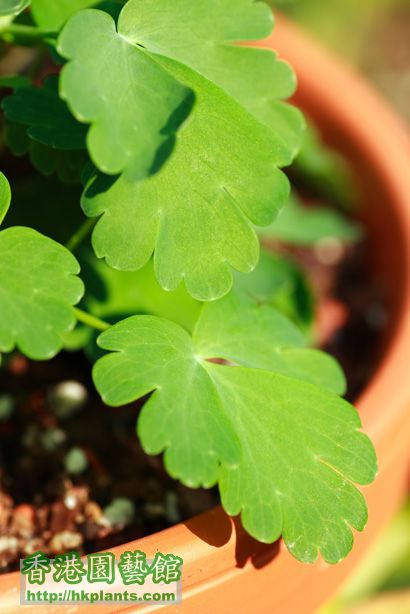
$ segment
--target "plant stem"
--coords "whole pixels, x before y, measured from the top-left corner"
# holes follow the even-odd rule
[[[45,42],[45,39],[56,38],[56,32],[41,29],[33,26],[12,23],[0,30],[0,39],[10,44],[14,44],[24,46],[31,46],[41,44]]]
[[[79,246],[91,231],[95,224],[98,218],[87,218],[83,223],[74,233],[67,242],[65,246],[69,251],[74,252]]]
[[[74,308],[74,310],[77,320],[85,324],[90,327],[103,332],[109,329],[111,325],[104,321],[78,308]]]

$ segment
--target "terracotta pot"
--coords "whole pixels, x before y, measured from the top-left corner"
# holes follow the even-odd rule
[[[179,555],[185,560],[183,576],[183,604],[177,607],[169,606],[167,611],[199,614],[208,612],[244,614],[252,613],[309,614],[328,599],[355,566],[382,526],[386,524],[397,509],[408,487],[410,452],[410,184],[410,144],[405,130],[393,113],[361,79],[310,40],[294,26],[280,19],[273,36],[261,46],[271,46],[293,65],[299,77],[299,90],[295,101],[316,120],[328,141],[348,155],[356,172],[367,204],[364,213],[373,243],[373,253],[378,272],[388,290],[391,319],[382,364],[357,404],[366,430],[376,445],[381,472],[375,483],[364,490],[369,506],[369,522],[364,534],[356,534],[353,553],[336,567],[319,562],[312,566],[300,564],[288,554],[282,543],[266,546],[259,544],[244,534],[237,521],[232,521],[218,508],[170,529],[115,549],[117,557],[122,551],[139,548],[151,556],[158,550]],[[0,609],[2,613],[12,612],[18,604],[19,574],[9,574],[0,579],[1,592]],[[32,608],[34,613],[51,612],[61,613],[62,607],[37,607]],[[125,610],[139,612],[157,611],[157,607],[139,606]],[[118,611],[119,607],[93,606],[91,611]],[[67,607],[71,613],[85,611],[83,607]]]

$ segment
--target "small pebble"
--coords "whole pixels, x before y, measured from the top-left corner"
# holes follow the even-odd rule
[[[54,535],[49,544],[51,551],[56,554],[66,551],[77,549],[83,544],[83,538],[81,534],[77,532],[73,531],[63,531]]]
[[[333,237],[325,237],[316,242],[314,249],[314,254],[319,262],[324,265],[330,266],[338,264],[342,259],[345,253],[345,245],[340,239]]]
[[[89,499],[89,491],[87,487],[81,486],[76,487],[71,485],[66,485],[66,492],[64,498],[64,504],[66,508],[70,510],[79,509],[85,506]]]
[[[18,554],[18,542],[17,538],[13,537],[6,536],[2,536],[0,539],[0,569],[5,568],[12,562],[15,560]]]
[[[54,387],[49,394],[49,401],[52,408],[60,418],[67,418],[83,408],[87,400],[88,396],[87,390],[83,384],[74,380],[70,380],[63,382],[61,382]]]
[[[29,539],[25,544],[24,543],[22,548],[24,556],[29,556],[34,553],[41,550],[43,552],[45,551],[46,547],[43,539],[39,538],[32,538],[34,539]]]
[[[72,510],[77,506],[77,499],[74,494],[67,494],[64,499],[64,504],[67,509]]]
[[[35,531],[35,511],[33,506],[29,504],[19,504],[14,510],[13,514],[12,527],[12,533],[24,539],[28,539],[32,537]]]
[[[81,448],[73,447],[67,454],[64,460],[65,467],[68,473],[75,475],[83,473],[87,469],[88,465],[88,461],[86,455]]]
[[[87,519],[97,523],[102,518],[103,514],[103,512],[101,508],[96,502],[92,501],[91,501],[86,504],[85,509],[85,515]]]
[[[135,516],[135,505],[131,500],[124,498],[117,498],[112,501],[112,503],[104,509],[104,515],[111,525],[117,528],[122,528],[130,524],[133,520]]]

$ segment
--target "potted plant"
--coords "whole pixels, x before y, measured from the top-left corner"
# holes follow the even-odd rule
[[[288,24],[280,22],[274,36],[265,40],[272,27],[271,13],[263,3],[205,1],[194,8],[184,0],[165,2],[167,11],[151,0],[103,3],[96,9],[86,9],[95,2],[64,3],[33,0],[30,13],[21,13],[30,2],[8,2],[0,37],[6,42],[37,46],[28,84],[20,74],[2,80],[14,92],[3,100],[7,144],[16,155],[27,154],[37,171],[84,185],[80,203],[87,218],[63,245],[28,227],[10,226],[0,233],[3,266],[0,276],[0,350],[6,354],[15,348],[33,360],[48,360],[64,347],[85,347],[93,362],[94,385],[109,406],[122,406],[145,398],[138,420],[138,435],[147,454],[164,453],[167,473],[191,487],[219,485],[222,503],[233,522],[220,507],[162,532],[116,548],[116,555],[135,547],[148,553],[173,552],[184,559],[183,611],[244,611],[257,602],[258,611],[309,612],[321,602],[347,573],[383,521],[391,515],[403,493],[407,475],[410,391],[404,386],[410,323],[407,314],[410,216],[405,182],[408,150],[401,126],[379,100],[354,76],[325,55]],[[376,447],[380,468],[378,479],[365,492],[370,511],[369,524],[347,560],[339,563],[352,550],[352,528],[362,530],[367,522],[366,503],[354,484],[369,485],[377,474],[373,445],[361,431],[357,410],[340,398],[346,386],[341,369],[330,356],[309,346],[301,330],[306,323],[297,304],[267,288],[278,271],[277,260],[266,255],[256,269],[260,249],[254,228],[268,226],[288,199],[289,185],[282,168],[291,164],[300,149],[305,121],[297,108],[282,101],[294,92],[294,73],[269,49],[275,49],[295,67],[301,85],[295,101],[318,123],[327,140],[348,157],[369,206],[362,213],[375,253],[374,266],[388,291],[392,322],[382,364],[357,404],[365,427]],[[130,279],[140,290],[138,315],[127,313],[135,298],[114,308],[91,284],[118,284],[122,301],[128,287],[115,271],[142,271]],[[12,610],[17,602],[17,574],[3,576],[3,608]],[[1,219],[11,217],[9,183],[2,176]],[[86,247],[90,232],[96,257],[104,260],[103,267]],[[230,43],[259,39],[255,49]],[[60,221],[50,234],[58,237],[65,223]],[[89,283],[83,288],[79,260]],[[281,534],[288,551],[277,542]]]

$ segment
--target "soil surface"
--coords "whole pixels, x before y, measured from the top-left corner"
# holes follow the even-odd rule
[[[83,553],[104,549],[158,531],[210,508],[219,502],[216,489],[208,491],[187,489],[168,477],[159,457],[146,457],[139,445],[134,430],[140,406],[136,404],[118,410],[104,406],[93,388],[90,378],[90,364],[82,354],[63,353],[48,363],[31,362],[17,354],[4,359],[0,374],[0,571],[5,572],[17,569],[19,559],[40,549],[50,555],[73,549]],[[367,383],[379,359],[379,341],[387,318],[381,297],[382,293],[367,270],[365,245],[349,249],[322,245],[319,250],[293,249],[290,254],[308,273],[319,301],[318,322],[320,344],[337,357],[346,371],[349,383],[348,398],[354,399]]]

